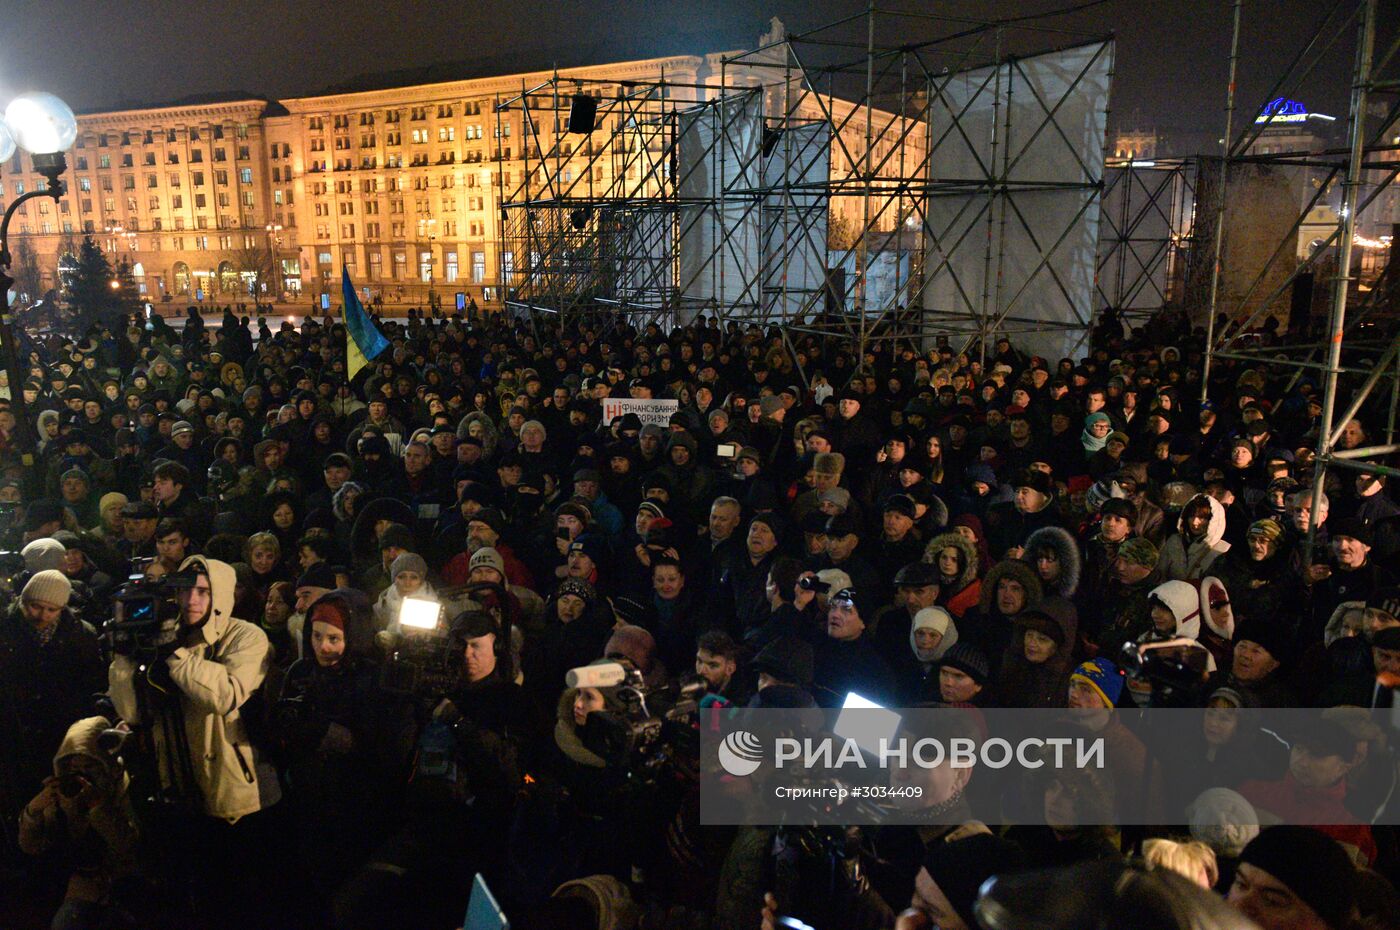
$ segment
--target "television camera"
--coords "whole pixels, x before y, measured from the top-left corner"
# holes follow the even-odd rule
[[[102,631],[109,653],[134,657],[150,657],[172,648],[178,639],[181,621],[180,615],[179,592],[195,587],[197,572],[170,573],[155,579],[136,574],[112,593],[113,615],[103,626]]]
[[[405,597],[400,607],[397,632],[385,631],[379,634],[379,641],[386,654],[380,672],[380,685],[386,692],[420,698],[441,698],[458,687],[463,671],[463,649],[444,604],[428,599]],[[506,610],[492,608],[503,603],[504,587],[494,583],[474,583],[438,592],[445,597],[489,595],[480,599],[500,624],[498,663],[508,680],[511,676],[510,640],[511,624]]]

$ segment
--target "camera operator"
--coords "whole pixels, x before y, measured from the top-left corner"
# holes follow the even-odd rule
[[[278,832],[269,810],[281,798],[277,777],[250,742],[243,710],[263,682],[271,658],[267,636],[257,625],[232,616],[236,577],[230,564],[194,555],[182,562],[180,569],[192,582],[178,591],[179,627],[158,644],[157,658],[146,664],[128,655],[115,655],[109,670],[110,695],[121,717],[130,725],[148,728],[159,780],[159,790],[183,803],[186,812],[169,811],[166,850],[177,864],[208,872],[196,885],[209,896],[204,911],[229,926],[257,924],[256,908],[267,899],[246,892],[274,873]]]
[[[72,722],[90,714],[94,695],[104,689],[101,652],[96,634],[67,609],[72,585],[59,570],[42,570],[29,579],[18,598],[0,617],[0,815],[3,819],[3,859],[13,857],[15,824],[22,805],[34,795],[50,771],[52,757]]]

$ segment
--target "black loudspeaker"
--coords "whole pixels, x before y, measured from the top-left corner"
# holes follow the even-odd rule
[[[1305,332],[1309,327],[1315,280],[1314,272],[1305,272],[1298,275],[1293,282],[1290,307],[1285,329],[1286,332],[1300,333]]]
[[[567,131],[571,133],[588,134],[593,132],[595,128],[598,102],[594,97],[582,94],[576,94],[571,99]]]
[[[844,310],[846,298],[846,273],[844,268],[827,269],[824,290],[824,312],[831,316],[840,315]]]
[[[780,141],[781,131],[767,127],[763,129],[761,146],[762,156],[766,158],[771,156]]]

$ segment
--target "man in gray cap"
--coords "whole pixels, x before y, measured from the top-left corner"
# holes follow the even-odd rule
[[[72,588],[68,579],[57,569],[43,569],[33,574],[19,596],[0,616],[0,718],[7,721],[0,732],[0,848],[12,848],[21,805],[38,792],[45,777],[51,773],[52,757],[71,723],[92,713],[92,696],[106,689],[106,673],[96,636],[67,609]]]

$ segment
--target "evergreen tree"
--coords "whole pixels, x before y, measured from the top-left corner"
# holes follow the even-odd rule
[[[16,293],[11,293],[11,299],[26,306],[34,303],[43,297],[42,289],[43,285],[42,274],[37,255],[32,245],[27,237],[20,237],[15,249],[15,269],[14,273]]]
[[[79,328],[84,330],[95,322],[108,322],[120,312],[121,302],[117,288],[112,287],[115,276],[108,259],[91,236],[85,236],[78,251],[76,264],[69,267],[64,274],[65,296],[69,305],[75,312]]]
[[[142,314],[144,302],[133,273],[133,267],[128,260],[123,259],[118,265],[116,271],[116,278],[120,286],[116,291],[117,308],[115,312],[128,316]],[[110,324],[112,320],[105,320],[102,322]]]

